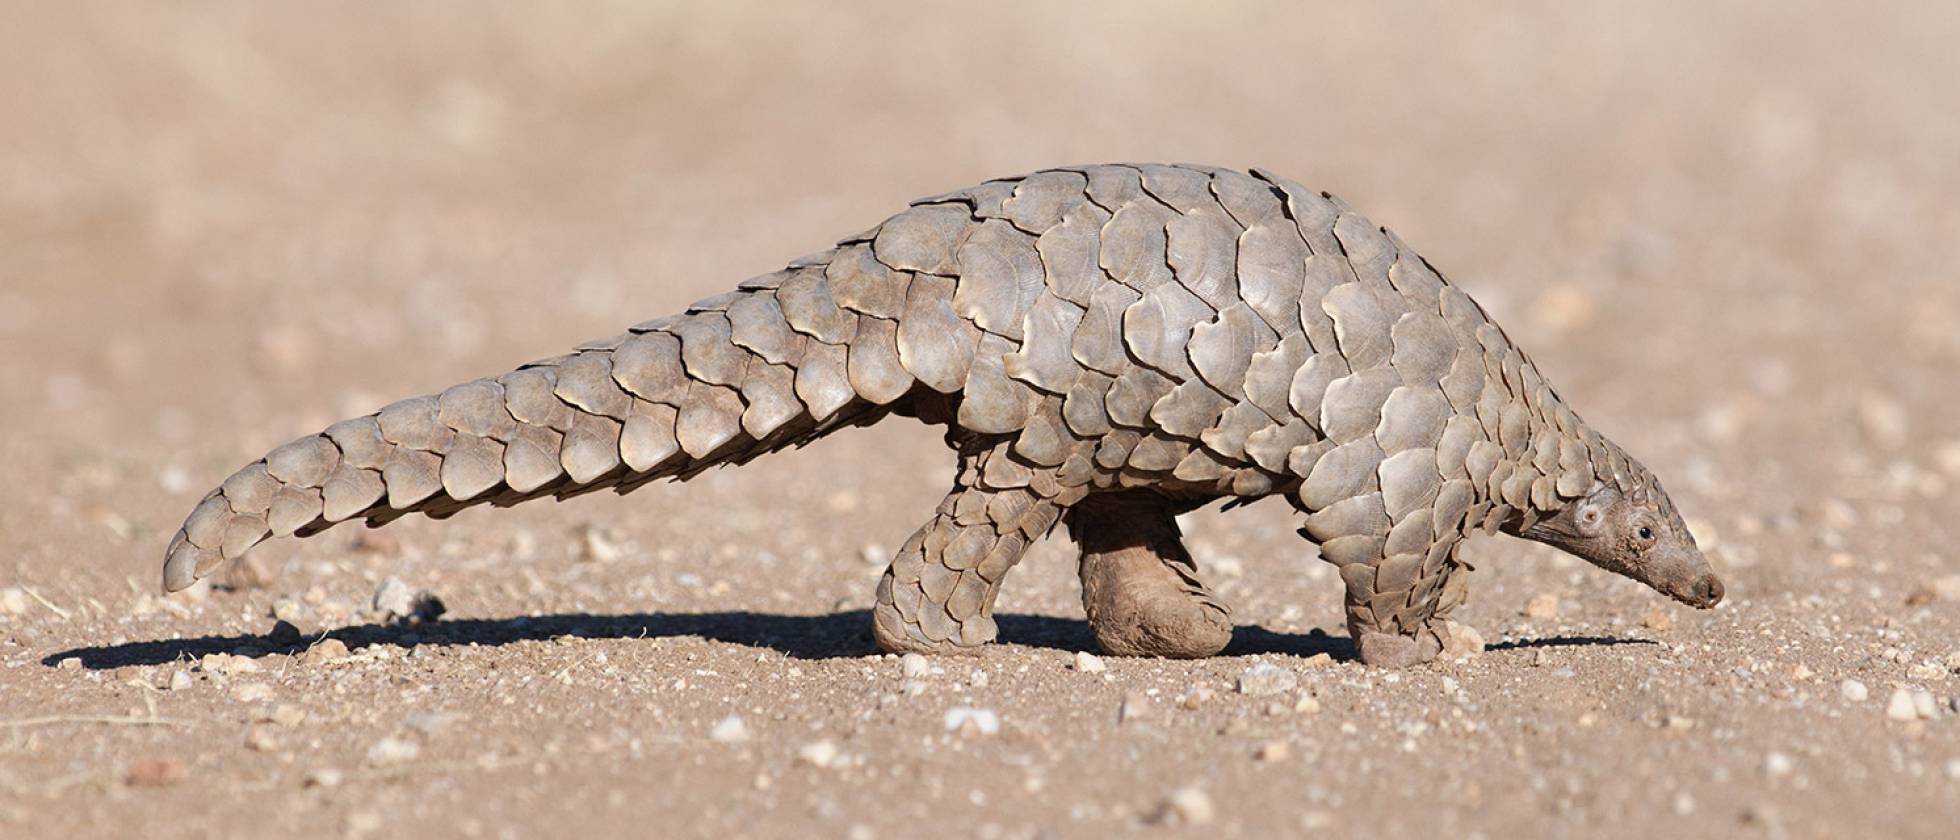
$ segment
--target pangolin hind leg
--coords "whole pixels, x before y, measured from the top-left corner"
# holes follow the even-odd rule
[[[873,633],[880,647],[891,652],[946,653],[968,651],[995,639],[998,628],[991,614],[1003,578],[1033,542],[1046,534],[1058,520],[1062,508],[1055,498],[1053,477],[1025,466],[1005,445],[964,456],[959,480],[928,522],[902,546],[877,587]]]
[[[1148,491],[1090,495],[1068,511],[1066,522],[1081,551],[1079,570],[1085,611],[1100,648],[1111,655],[1200,658],[1219,653],[1229,642],[1233,631],[1229,609],[1209,592],[1198,577],[1195,562],[1182,543],[1173,502]]]

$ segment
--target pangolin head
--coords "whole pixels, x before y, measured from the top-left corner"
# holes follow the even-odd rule
[[[1714,608],[1725,597],[1723,585],[1658,480],[1641,465],[1618,452],[1624,466],[1618,475],[1599,477],[1587,493],[1526,528],[1519,536],[1553,545],[1602,568],[1636,580],[1687,605],[1702,609]]]

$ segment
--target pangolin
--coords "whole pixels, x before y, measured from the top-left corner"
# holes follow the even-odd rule
[[[1545,542],[1700,609],[1717,605],[1724,591],[1656,477],[1579,417],[1482,308],[1397,237],[1334,197],[1269,173],[1186,165],[1098,165],[1050,169],[920,200],[871,229],[684,310],[515,370],[395,403],[279,447],[231,476],[198,504],[167,547],[162,585],[179,591],[270,536],[309,535],[354,518],[375,526],[415,511],[440,519],[473,504],[501,505],[688,477],[898,414],[942,427],[960,462],[953,488],[897,553],[877,587],[872,632],[881,648],[899,653],[968,651],[996,638],[992,609],[1002,581],[1030,545],[1063,522],[1078,545],[1085,611],[1100,647],[1113,654],[1201,657],[1221,651],[1233,632],[1228,609],[1202,583],[1173,517],[1211,502],[1284,497],[1345,585],[1346,620],[1363,662],[1394,667],[1430,660],[1459,632],[1446,616],[1466,598],[1462,541],[1478,529]]]

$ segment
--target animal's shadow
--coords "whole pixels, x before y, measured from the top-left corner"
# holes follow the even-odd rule
[[[325,633],[355,649],[373,645],[418,646],[493,646],[565,636],[595,639],[693,637],[775,651],[795,659],[821,659],[865,656],[879,653],[871,637],[869,612],[860,610],[814,616],[797,616],[738,611],[703,613],[593,615],[580,613],[496,619],[457,619],[408,624],[366,624],[341,627]],[[319,640],[317,636],[296,641],[264,633],[146,641],[65,650],[43,658],[47,666],[75,657],[88,669],[157,665],[219,653],[254,656],[295,652]],[[1258,626],[1239,626],[1223,656],[1278,654],[1304,657],[1322,653],[1344,660],[1355,657],[1353,642],[1316,628],[1304,633],[1277,632]],[[1091,632],[1083,620],[1021,614],[996,616],[1003,643],[1072,652],[1097,650]],[[1563,637],[1506,642],[1492,645],[1492,649],[1633,644],[1653,644],[1648,640],[1595,637]]]

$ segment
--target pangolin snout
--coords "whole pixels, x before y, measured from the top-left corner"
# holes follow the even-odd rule
[[[1708,609],[1716,606],[1724,599],[1725,589],[1719,578],[1712,574],[1707,574],[1698,579],[1692,586],[1687,597],[1681,599],[1686,603],[1700,609]]]

